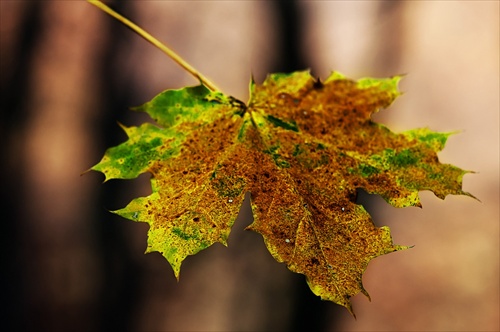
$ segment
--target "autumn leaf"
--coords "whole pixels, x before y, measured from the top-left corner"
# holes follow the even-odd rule
[[[393,244],[389,227],[376,227],[365,209],[356,202],[356,190],[362,188],[370,193],[378,194],[395,207],[420,206],[418,191],[429,190],[441,199],[450,194],[472,195],[461,190],[462,178],[468,172],[454,166],[440,163],[436,154],[443,148],[450,133],[437,133],[425,128],[397,134],[371,120],[371,114],[390,105],[400,93],[397,88],[400,77],[381,79],[366,78],[354,81],[335,72],[322,83],[306,71],[289,74],[272,74],[261,84],[251,83],[251,95],[248,105],[221,93],[211,91],[203,85],[176,90],[167,90],[136,110],[148,113],[158,125],[146,123],[138,127],[123,127],[129,138],[121,145],[108,149],[101,161],[91,169],[104,173],[107,179],[132,179],[145,172],[151,173],[152,195],[133,199],[126,207],[114,212],[126,218],[150,224],[147,252],[160,252],[170,263],[177,279],[184,259],[218,242],[225,245],[246,193],[250,192],[254,222],[247,228],[261,234],[269,251],[277,261],[285,263],[291,271],[304,274],[311,289],[316,295],[344,306],[352,313],[350,298],[360,292],[368,296],[362,285],[362,276],[370,260],[381,255],[408,248]]]

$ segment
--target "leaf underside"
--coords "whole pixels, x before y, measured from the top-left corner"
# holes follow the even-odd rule
[[[389,227],[376,227],[365,209],[356,203],[356,189],[362,188],[369,193],[378,194],[395,207],[420,206],[418,191],[429,190],[442,199],[449,194],[471,195],[462,190],[462,176],[468,172],[438,161],[437,152],[442,150],[450,133],[437,133],[425,128],[397,134],[371,120],[371,114],[390,105],[399,94],[397,85],[400,78],[351,80],[336,72],[323,82],[314,79],[308,71],[289,74],[272,74],[261,84],[251,83],[251,97],[247,105],[231,97],[209,91],[204,85],[165,91],[135,110],[148,113],[157,123],[124,128],[129,138],[121,145],[108,149],[101,161],[91,169],[105,173],[106,179],[132,179],[145,172],[151,173],[152,195],[133,199],[126,207],[114,212],[128,219],[150,224],[147,252],[159,251],[170,263],[177,279],[183,259],[219,242],[225,245],[246,192],[250,192],[254,221],[248,228],[261,234],[269,251],[278,262],[284,262],[291,271],[305,275],[312,291],[322,298],[344,306],[352,313],[350,297],[361,292],[368,296],[362,285],[362,276],[370,260],[384,254],[408,248],[393,244]]]

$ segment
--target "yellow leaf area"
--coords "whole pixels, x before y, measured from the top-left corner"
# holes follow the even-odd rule
[[[152,192],[151,196],[134,199],[127,207],[115,212],[123,217],[150,224],[147,252],[158,251],[169,261],[178,279],[182,260],[217,242],[225,245],[246,192],[250,192],[254,221],[248,228],[261,234],[269,251],[277,261],[285,263],[291,271],[304,274],[312,291],[322,298],[344,306],[352,313],[350,298],[360,292],[368,296],[362,285],[362,276],[370,260],[378,256],[407,248],[394,244],[388,227],[376,227],[363,206],[356,204],[356,188],[378,194],[395,207],[420,206],[418,191],[431,189],[440,199],[449,194],[471,195],[461,190],[463,174],[469,173],[453,166],[439,163],[437,154],[444,146],[450,133],[436,133],[424,128],[397,134],[371,120],[371,114],[390,105],[399,94],[397,85],[400,78],[351,80],[336,72],[323,82],[314,78],[307,72],[296,72],[291,74],[272,74],[261,84],[251,83],[251,98],[247,105],[231,97],[212,92],[203,86],[165,91],[136,110],[148,112],[158,125],[144,124],[139,127],[124,128],[129,138],[126,142],[107,151],[101,162],[91,169],[105,173],[107,180],[114,178],[133,178],[144,172],[151,172]]]

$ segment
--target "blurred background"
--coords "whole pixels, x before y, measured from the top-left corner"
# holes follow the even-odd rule
[[[242,230],[250,221],[246,205],[229,239],[229,248],[217,244],[184,262],[179,283],[167,262],[157,253],[145,255],[147,224],[129,222],[106,211],[125,206],[132,198],[150,194],[147,174],[131,181],[112,181],[102,185],[102,173],[80,174],[99,161],[106,148],[127,139],[116,121],[133,126],[149,120],[146,115],[129,112],[128,107],[144,103],[163,90],[198,83],[162,53],[115,20],[84,1],[0,1],[1,68],[1,202],[2,219],[1,242],[2,329],[13,331],[306,331],[499,331],[499,1],[109,1],[110,5],[170,46],[227,93],[246,101],[251,74],[260,83],[268,72],[289,71],[310,68],[314,75],[325,78],[335,69],[353,78],[407,74],[400,86],[405,93],[389,108],[373,117],[395,131],[427,126],[436,131],[460,131],[450,138],[439,160],[478,172],[464,176],[464,189],[481,200],[451,195],[442,201],[429,192],[421,192],[423,208],[393,209],[377,196],[361,195],[377,226],[390,225],[395,243],[416,246],[412,249],[372,260],[363,279],[372,301],[361,295],[352,298],[357,321],[344,308],[322,301],[310,292],[303,276],[292,273],[272,259],[259,235]]]

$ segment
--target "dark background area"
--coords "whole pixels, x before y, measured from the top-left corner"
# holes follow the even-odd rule
[[[499,288],[498,281],[499,239],[499,2],[492,1],[397,2],[393,1],[319,2],[277,1],[144,1],[110,2],[113,7],[171,46],[226,92],[246,101],[250,76],[261,82],[268,72],[286,72],[310,68],[313,74],[325,78],[333,68],[354,78],[409,73],[401,85],[406,95],[376,118],[396,131],[425,126],[441,131],[463,130],[451,139],[440,160],[480,172],[465,178],[463,187],[481,199],[480,203],[465,197],[450,197],[442,201],[427,192],[422,193],[423,209],[393,209],[377,197],[360,197],[378,225],[390,225],[396,243],[416,245],[413,250],[380,258],[371,263],[363,281],[372,298],[371,304],[361,295],[352,299],[358,319],[354,320],[345,309],[312,295],[302,275],[293,274],[272,259],[258,234],[242,231],[251,219],[248,205],[244,205],[229,240],[229,248],[217,244],[185,261],[178,284],[168,263],[157,253],[145,256],[147,225],[126,221],[108,212],[150,192],[147,174],[131,181],[113,181],[103,184],[101,173],[80,174],[99,161],[106,148],[126,140],[116,121],[130,126],[150,119],[127,109],[145,102],[164,89],[195,85],[196,81],[157,50],[116,21],[85,2],[0,1],[1,91],[0,136],[3,147],[1,173],[2,321],[5,330],[47,331],[152,330],[274,331],[397,330],[499,330]]]

